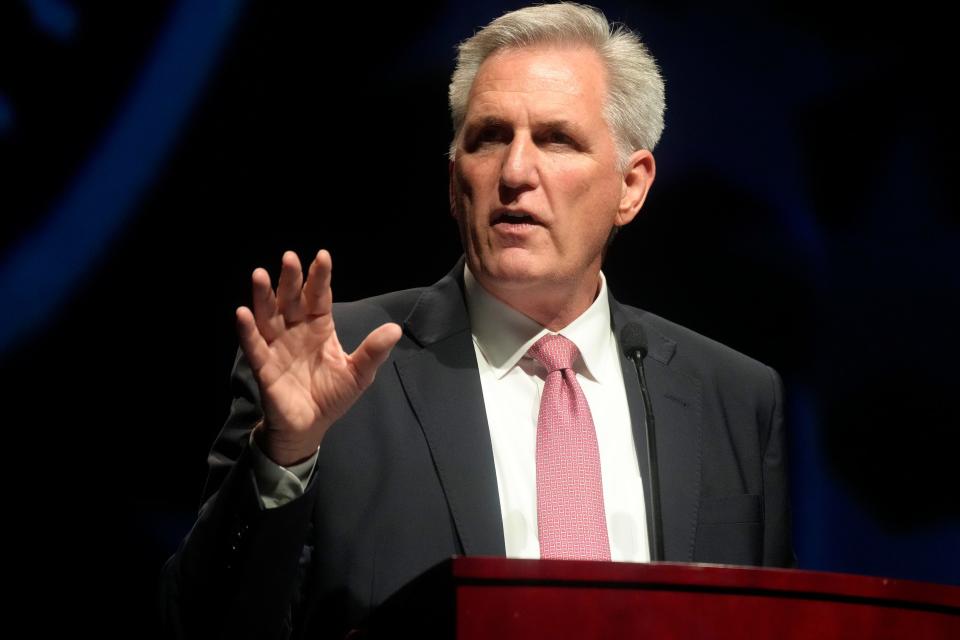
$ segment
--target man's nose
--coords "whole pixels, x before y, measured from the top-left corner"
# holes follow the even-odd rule
[[[501,172],[500,180],[502,187],[510,189],[535,188],[539,183],[538,149],[529,137],[517,134],[513,138],[504,157]]]

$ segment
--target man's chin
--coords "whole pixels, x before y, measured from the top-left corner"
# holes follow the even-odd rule
[[[485,280],[488,287],[505,291],[531,290],[549,283],[551,274],[540,265],[529,261],[517,260],[513,261],[502,261],[494,267],[484,271]]]

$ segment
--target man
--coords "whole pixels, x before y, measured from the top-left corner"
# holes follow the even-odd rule
[[[602,15],[584,6],[563,4],[528,8],[500,17],[461,46],[450,94],[455,133],[449,166],[451,208],[461,233],[466,258],[434,286],[333,306],[330,255],[320,250],[304,278],[296,254],[286,253],[276,293],[264,269],[253,273],[253,309],[239,308],[236,317],[242,350],[234,371],[235,402],[210,456],[210,473],[198,522],[164,572],[166,624],[178,634],[266,637],[340,635],[410,579],[452,554],[650,560],[651,473],[646,454],[646,424],[637,374],[618,341],[625,326],[641,327],[647,342],[644,363],[655,421],[665,560],[791,565],[781,387],[774,370],[656,316],[619,304],[609,296],[600,268],[609,239],[638,214],[656,174],[652,150],[662,129],[663,86],[651,57],[631,32],[611,30]]]

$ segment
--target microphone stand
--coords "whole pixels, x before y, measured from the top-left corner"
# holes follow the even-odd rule
[[[644,406],[647,460],[650,476],[650,487],[651,503],[648,507],[649,513],[651,544],[651,561],[664,561],[659,482],[656,447],[656,440],[654,416],[642,361],[646,354],[645,344],[629,348],[629,356],[635,366],[638,376]]]

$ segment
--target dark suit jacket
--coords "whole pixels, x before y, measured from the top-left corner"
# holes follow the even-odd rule
[[[187,637],[316,637],[340,634],[416,575],[453,554],[504,556],[505,550],[492,449],[463,290],[462,263],[432,287],[403,291],[334,307],[337,332],[345,349],[351,351],[370,330],[389,320],[403,325],[403,337],[358,403],[327,434],[305,495],[277,509],[261,509],[247,446],[249,431],[261,415],[258,388],[242,355],[238,357],[232,379],[235,398],[226,423],[209,456],[210,470],[199,520],[164,570],[161,604],[169,631]],[[640,322],[645,329],[650,349],[645,365],[656,423],[666,560],[784,566],[792,564],[781,383],[773,369],[657,316],[611,301],[615,335],[628,322]],[[649,487],[642,399],[632,362],[621,356],[634,434],[646,491]]]

